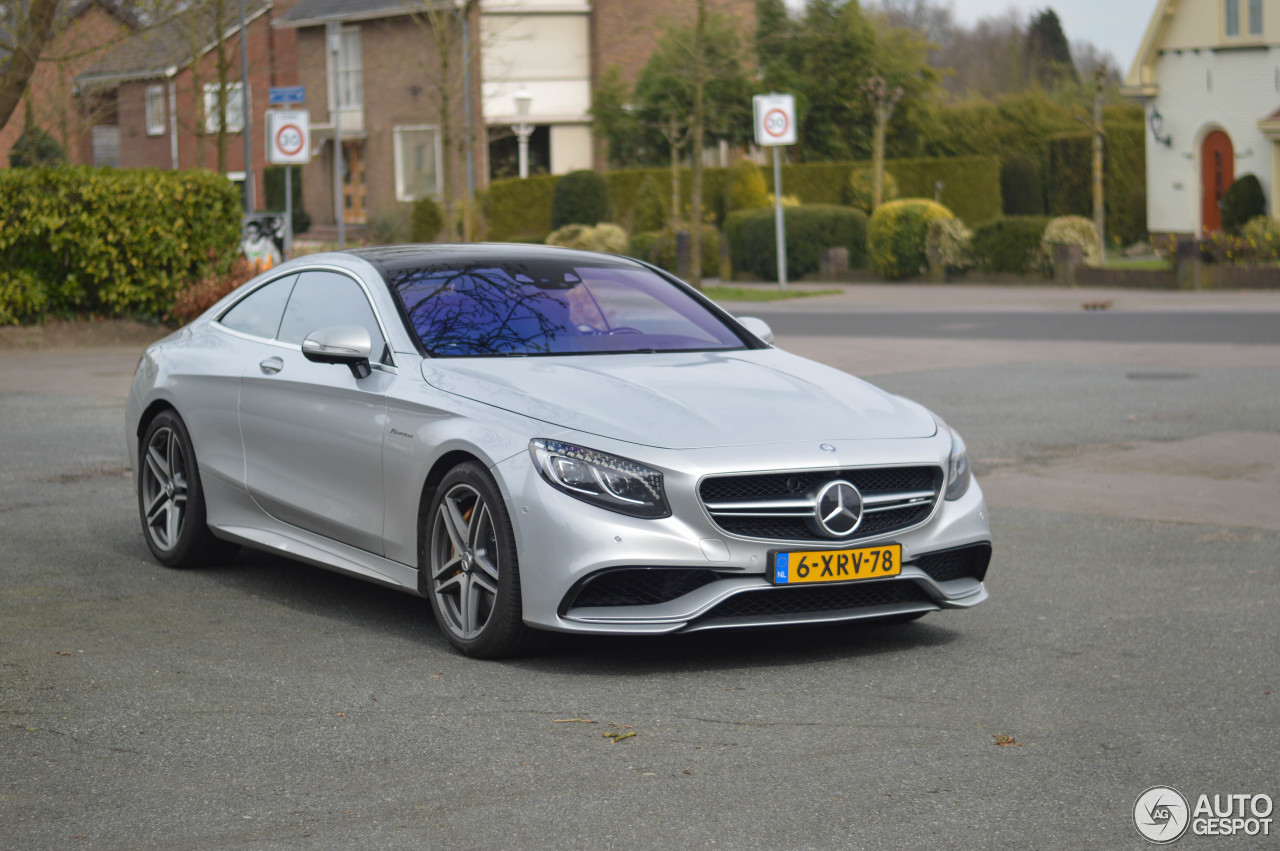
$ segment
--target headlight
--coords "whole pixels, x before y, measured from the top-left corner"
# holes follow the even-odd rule
[[[637,517],[656,518],[667,517],[671,513],[665,497],[662,473],[628,459],[553,440],[535,439],[530,442],[529,449],[535,465],[545,480],[554,487],[576,498],[600,507]]]
[[[947,481],[945,500],[956,500],[960,498],[967,492],[972,479],[966,445],[956,430],[950,430],[952,441],[952,446],[948,464]]]

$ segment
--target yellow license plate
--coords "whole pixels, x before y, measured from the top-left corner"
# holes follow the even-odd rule
[[[901,545],[888,544],[880,546],[828,551],[778,552],[774,554],[771,579],[774,584],[788,584],[842,582],[898,576],[901,570]]]

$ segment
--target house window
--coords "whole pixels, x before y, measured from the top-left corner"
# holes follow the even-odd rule
[[[1252,36],[1263,36],[1263,0],[1249,0],[1249,34]]]
[[[146,90],[145,108],[147,132],[150,136],[162,135],[166,129],[165,102],[165,91],[162,85],[149,85]]]
[[[331,111],[335,106],[345,109],[358,109],[362,107],[362,61],[360,32],[359,28],[344,28],[341,32],[339,49],[336,68],[331,66],[329,104]],[[335,93],[338,99],[335,103]]]
[[[1240,34],[1240,0],[1224,0],[1224,32],[1227,37],[1238,37]]]
[[[397,201],[413,201],[438,195],[441,148],[438,130],[435,126],[414,125],[410,126],[397,126],[394,130],[394,139]]]
[[[235,133],[243,131],[243,86],[241,82],[227,84],[225,95],[226,128],[228,132]],[[217,133],[221,125],[218,100],[219,85],[215,83],[205,84],[204,92],[205,133]]]

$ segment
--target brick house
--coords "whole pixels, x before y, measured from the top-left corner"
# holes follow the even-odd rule
[[[219,169],[220,79],[225,80],[226,130],[222,135],[225,148],[221,171],[236,182],[245,179],[239,22],[235,0],[206,0],[170,20],[144,30],[115,45],[75,78],[81,97],[100,117],[93,134],[100,141],[92,162],[128,168],[184,169],[189,168]],[[296,34],[271,27],[273,19],[289,9],[294,0],[247,0],[245,9],[249,75],[251,164],[258,208],[264,204],[265,135],[262,118],[268,106],[269,87],[297,84]]]
[[[301,0],[274,26],[297,31],[299,82],[305,86],[313,133],[313,162],[304,169],[304,204],[314,223],[329,225],[335,222],[332,186],[334,109],[340,109],[345,167],[342,197],[345,222],[354,224],[424,195],[439,196],[445,150],[430,71],[436,50],[411,12],[415,0]],[[572,170],[605,166],[590,133],[592,89],[612,64],[630,81],[645,64],[665,25],[693,22],[693,5],[685,0],[481,0],[468,8],[471,73],[471,167],[461,144],[452,156],[457,198],[465,192],[467,171],[476,189],[483,189],[492,177],[513,176],[516,143],[510,129],[518,119],[515,96],[522,88],[532,97],[529,120],[535,127],[530,142],[531,172],[565,173]],[[754,31],[754,0],[709,0],[708,7],[738,19],[748,39]],[[335,66],[324,37],[327,24],[336,24],[341,32]],[[466,128],[465,100],[458,96],[452,126]],[[333,103],[329,82],[335,73],[340,77],[341,104]],[[462,68],[461,44],[453,67]]]
[[[1273,216],[1280,193],[1280,74],[1275,55],[1280,46],[1280,0],[1147,0],[1155,6],[1150,22],[1124,83],[1123,93],[1143,100],[1149,120],[1146,152],[1148,228],[1154,233],[1199,234],[1219,230],[1221,196],[1236,178],[1250,172],[1260,180]]]
[[[136,19],[109,0],[82,0],[63,8],[56,23],[56,36],[46,47],[28,85],[23,104],[18,107],[0,132],[0,168],[9,168],[9,154],[13,145],[25,130],[29,114],[34,124],[58,140],[70,164],[87,164],[92,162],[92,127],[100,117],[84,109],[84,104],[73,95],[75,77],[99,58],[130,35],[138,26]]]
[[[314,224],[335,225],[333,174],[335,111],[339,111],[343,155],[342,196],[345,223],[360,224],[403,203],[441,195],[445,155],[451,155],[455,199],[466,194],[467,159],[465,152],[467,105],[462,95],[463,46],[459,37],[453,45],[452,68],[456,70],[451,125],[452,146],[443,138],[437,46],[425,30],[431,24],[423,15],[413,13],[416,4],[402,0],[301,0],[275,24],[277,31],[296,33],[298,82],[304,86],[312,133],[312,161],[303,168],[303,203]],[[481,120],[479,52],[471,54],[471,107],[474,123]],[[479,188],[485,186],[486,148],[479,134],[473,134],[472,159]],[[326,37],[327,26],[333,24],[339,32],[336,61]],[[479,30],[479,9],[473,5],[468,22],[471,33]]]

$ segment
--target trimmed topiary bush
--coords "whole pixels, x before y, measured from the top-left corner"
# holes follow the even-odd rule
[[[975,266],[986,272],[1002,272],[1024,274],[1034,271],[1040,271],[1043,265],[1043,258],[1040,245],[1050,219],[1042,216],[1021,216],[1004,218],[975,229],[971,246]]]
[[[619,226],[609,223],[603,223],[595,226],[577,225],[569,225],[552,232],[547,238],[546,244],[556,246],[591,251],[619,254],[625,254],[628,249],[628,241],[625,231]]]
[[[665,197],[653,175],[646,175],[637,190],[635,207],[632,213],[631,228],[633,232],[645,232],[661,230],[666,224],[670,207],[669,198]]]
[[[873,180],[873,170],[870,166],[863,168],[855,168],[850,174],[848,183],[847,200],[849,205],[861,210],[869,215],[872,210]],[[898,183],[891,173],[886,170],[883,175],[882,198],[882,203],[897,199],[899,194]]]
[[[1026,155],[1017,155],[1004,164],[1001,171],[1001,190],[1003,205],[1004,215],[1041,215],[1045,213],[1043,193],[1040,170],[1035,161]]]
[[[1266,199],[1258,178],[1252,174],[1246,174],[1237,179],[1224,193],[1221,206],[1221,224],[1223,229],[1231,233],[1238,233],[1243,226],[1256,217],[1267,215]]]
[[[923,199],[904,199],[884,204],[873,213],[867,224],[867,248],[872,269],[886,279],[893,280],[920,274],[926,265],[926,239],[930,222],[940,219],[954,218],[952,212],[945,207],[932,201]]]
[[[422,243],[434,241],[444,224],[443,214],[438,203],[432,197],[426,197],[414,202],[410,226],[410,239],[414,242]]]
[[[1052,219],[1045,228],[1040,245],[1045,257],[1051,261],[1053,256],[1053,245],[1060,244],[1075,245],[1082,249],[1085,265],[1093,267],[1101,267],[1104,261],[1102,248],[1093,222],[1080,216],[1065,216]]]
[[[864,213],[849,207],[821,204],[784,207],[788,278],[796,279],[818,271],[820,251],[828,248],[843,247],[848,250],[850,268],[865,268],[867,252],[867,219]],[[766,280],[777,280],[777,260],[774,209],[741,210],[726,217],[725,232],[733,268],[750,273]]]
[[[736,211],[762,208],[769,205],[769,190],[761,170],[755,163],[744,159],[731,169],[729,181],[726,186],[724,205],[724,212],[726,216]]]
[[[611,218],[611,205],[609,184],[603,176],[593,171],[585,169],[567,173],[556,183],[552,199],[551,214],[551,229],[556,230],[570,224],[580,224],[592,226]]]

